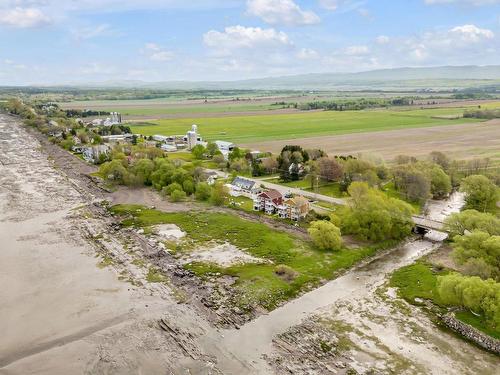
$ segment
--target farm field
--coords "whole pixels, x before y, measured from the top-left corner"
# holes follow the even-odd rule
[[[447,153],[451,158],[464,159],[489,157],[493,163],[500,164],[500,119],[490,121],[442,126],[416,127],[410,128],[350,134],[306,137],[302,139],[288,139],[242,143],[241,147],[279,153],[285,144],[297,144],[305,148],[320,148],[329,154],[340,155],[377,154],[387,161],[393,160],[397,155],[404,154],[419,157],[425,157],[431,152],[437,150]]]
[[[143,125],[132,125],[132,132],[147,135],[161,134],[165,135],[176,134],[184,134],[192,124],[196,123],[202,136],[207,140],[227,140],[236,143],[248,143],[262,141],[306,138],[323,135],[335,135],[401,129],[429,127],[478,122],[478,119],[457,119],[435,118],[439,116],[456,116],[463,113],[463,108],[441,108],[437,109],[411,110],[373,110],[336,112],[332,111],[304,112],[289,114],[250,116],[241,116],[218,118],[187,118],[155,121],[151,124]]]

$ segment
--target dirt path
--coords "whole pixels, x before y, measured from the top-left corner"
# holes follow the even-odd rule
[[[306,148],[320,148],[329,154],[338,155],[356,155],[360,153],[370,153],[379,154],[387,160],[391,160],[398,155],[402,154],[420,157],[426,156],[432,151],[438,150],[446,153],[452,158],[468,158],[489,156],[500,161],[500,119],[481,123],[465,124],[413,129],[407,129],[332,136],[313,137],[300,139],[273,141],[254,143],[242,144],[241,147],[279,153],[284,145],[291,144],[296,144]]]

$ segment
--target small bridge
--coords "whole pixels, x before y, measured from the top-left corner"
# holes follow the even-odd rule
[[[414,215],[413,218],[416,228],[417,231],[422,230],[427,231],[432,230],[442,232],[447,232],[444,228],[444,223],[440,221],[433,220],[425,217],[424,216]]]

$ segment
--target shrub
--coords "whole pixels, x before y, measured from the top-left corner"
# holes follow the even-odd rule
[[[207,183],[203,182],[196,185],[196,189],[195,194],[196,199],[201,201],[205,201],[209,199],[211,195],[211,188]]]
[[[316,221],[311,223],[308,232],[313,242],[319,249],[324,250],[340,250],[342,245],[342,241],[340,229],[330,222],[326,221]]]
[[[275,267],[274,272],[285,280],[289,282],[294,280],[297,276],[297,272],[290,267],[286,265],[280,264]]]
[[[185,192],[181,190],[174,190],[170,195],[170,200],[173,202],[178,202],[183,200],[186,199],[187,196]]]

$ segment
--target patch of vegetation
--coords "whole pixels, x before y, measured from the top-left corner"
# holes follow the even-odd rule
[[[412,304],[415,304],[415,298],[418,298],[430,300],[439,305],[443,305],[437,290],[437,276],[447,274],[449,271],[441,269],[442,270],[434,269],[433,270],[432,265],[423,261],[417,261],[417,262],[408,266],[399,269],[392,274],[390,280],[390,286],[398,288],[398,294],[407,301]]]
[[[146,277],[146,280],[150,283],[156,283],[165,282],[167,279],[165,275],[158,269],[153,267],[149,268],[148,273]]]
[[[223,267],[208,263],[195,262],[184,266],[203,278],[218,273],[236,277],[235,287],[240,296],[240,307],[244,308],[259,305],[269,310],[273,309],[281,303],[327,280],[333,279],[340,270],[348,268],[363,259],[373,254],[379,249],[393,244],[393,242],[382,242],[376,245],[352,249],[342,248],[336,252],[322,251],[314,247],[312,243],[304,241],[287,233],[276,231],[263,224],[245,220],[231,214],[200,212],[165,213],[132,205],[119,205],[111,208],[112,212],[124,216],[123,225],[141,227],[146,230],[154,225],[170,223],[178,225],[186,233],[188,238],[198,244],[214,241],[222,243],[228,242],[254,256],[273,262],[260,264],[252,263]],[[276,264],[287,269],[286,274],[294,273],[294,277],[285,277],[276,272]]]
[[[489,327],[484,317],[475,315],[469,311],[463,310],[465,311],[459,311],[455,313],[455,317],[459,320],[479,330],[496,339],[500,340],[500,332]]]
[[[463,307],[461,304],[467,303],[471,304],[478,299],[481,294],[479,289],[479,285],[473,285],[469,278],[456,274],[452,274],[449,270],[432,268],[434,267],[430,264],[422,260],[411,265],[401,268],[393,273],[390,280],[390,286],[398,288],[398,294],[408,302],[416,305],[415,298],[420,298],[429,300],[435,305],[443,309],[450,306]],[[492,326],[491,319],[488,321],[484,315],[473,315],[468,309],[455,314],[458,319],[495,338],[499,338],[500,332]],[[461,286],[468,291],[464,294],[458,290],[459,286],[455,284],[451,285],[450,277],[458,278],[457,282],[469,282],[469,287]],[[461,296],[467,296],[467,301],[453,301],[458,298],[456,292]],[[487,305],[491,307],[491,303],[484,302],[485,307]],[[477,284],[482,282],[479,278],[476,278]],[[476,292],[477,296],[473,297],[472,291]],[[443,285],[445,281],[449,285]],[[450,293],[447,291],[456,291]]]
[[[98,267],[101,268],[105,268],[109,266],[113,265],[114,261],[113,258],[107,255],[105,255],[101,258],[103,259],[98,263]]]

